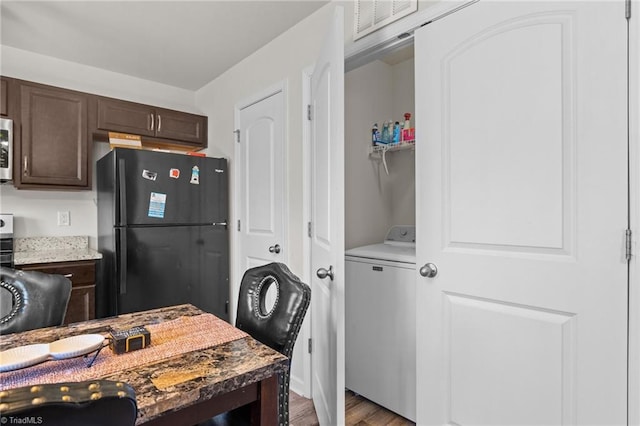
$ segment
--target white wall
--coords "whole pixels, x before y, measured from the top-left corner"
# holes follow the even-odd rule
[[[415,225],[415,171],[413,151],[403,151],[386,154],[389,175],[387,175],[382,164],[378,159],[369,157],[368,152],[371,142],[371,126],[376,122],[381,130],[382,122],[390,119],[400,121],[406,111],[412,114],[411,122],[415,124],[414,103],[414,86],[413,59],[394,65],[390,65],[378,60],[349,72],[345,75],[345,170],[345,244],[347,249],[363,245],[382,242],[389,228],[394,225]]]
[[[392,200],[389,185],[390,181],[386,176],[382,163],[368,156],[368,151],[372,143],[371,127],[375,122],[382,131],[382,122],[394,117],[393,94],[393,68],[379,60],[347,73],[345,78],[345,245],[347,249],[363,245],[381,242],[392,216]]]
[[[410,150],[395,153],[391,155],[390,170],[389,169],[392,187],[392,216],[390,225],[415,225],[415,158],[414,151]],[[404,113],[408,112],[412,114],[410,121],[411,126],[415,126],[415,119],[414,60],[412,59],[393,66],[394,95],[393,100],[395,114],[394,118],[404,119]]]
[[[0,74],[7,76],[90,93],[191,112],[201,113],[195,106],[195,93],[193,92],[100,69],[57,59],[5,46],[0,46]],[[15,214],[14,237],[89,235],[89,245],[95,249],[97,242],[97,215],[94,168],[93,191],[59,191],[17,190],[10,184],[0,185],[0,212]],[[63,227],[57,226],[57,211],[70,211],[71,225]],[[104,143],[95,143],[93,147],[94,163],[108,151],[108,145]]]
[[[150,104],[189,112],[200,113],[195,107],[195,92],[130,76],[30,52],[2,45],[0,49],[1,58],[0,67],[0,74],[7,76],[56,86],[130,101]]]

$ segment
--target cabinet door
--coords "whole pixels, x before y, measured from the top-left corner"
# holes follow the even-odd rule
[[[22,84],[20,90],[22,137],[19,142],[20,156],[19,170],[17,174],[16,186],[31,185],[51,185],[78,188],[90,188],[88,156],[87,117],[88,96],[82,93],[55,88]]]
[[[95,318],[95,285],[89,285],[79,286],[73,285],[68,306],[64,319],[63,324],[67,324],[91,320]]]
[[[160,109],[156,109],[156,136],[158,137],[182,141],[191,142],[206,147],[207,118],[203,116],[175,111]]]
[[[72,281],[72,289],[63,324],[85,321],[95,318],[95,292],[96,264],[94,260],[89,261],[63,262],[44,264],[38,264],[24,265],[18,268],[29,271],[37,271],[45,273],[63,275]]]
[[[8,81],[3,78],[0,81],[0,116],[8,116]]]
[[[97,126],[99,130],[129,133],[144,136],[155,136],[156,119],[155,114],[155,109],[150,106],[113,99],[102,98],[98,98],[97,105],[97,114],[98,112]]]

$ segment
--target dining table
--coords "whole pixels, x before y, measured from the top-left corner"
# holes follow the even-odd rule
[[[278,375],[288,369],[289,359],[223,320],[201,310],[190,303],[75,323],[0,336],[0,352],[21,346],[54,342],[75,336],[102,334],[105,340],[100,350],[93,353],[61,359],[47,359],[34,365],[0,373],[0,390],[45,383],[74,382],[88,380],[110,380],[128,383],[135,391],[138,411],[136,425],[163,426],[194,425],[221,413],[250,404],[251,422],[258,425],[276,425],[278,421]],[[145,347],[125,353],[119,353],[107,345],[112,332],[134,329],[143,325],[149,333],[149,341]]]

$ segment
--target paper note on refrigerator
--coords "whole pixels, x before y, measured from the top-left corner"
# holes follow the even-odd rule
[[[164,218],[164,215],[166,203],[166,194],[162,193],[151,192],[149,205],[148,216],[158,218]]]

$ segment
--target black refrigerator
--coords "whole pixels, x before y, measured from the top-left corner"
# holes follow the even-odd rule
[[[185,303],[189,303],[228,321],[229,275],[228,233],[227,229],[228,207],[228,184],[226,159],[122,148],[115,148],[97,162],[98,246],[103,256],[102,273],[96,288],[96,315],[103,317]]]

